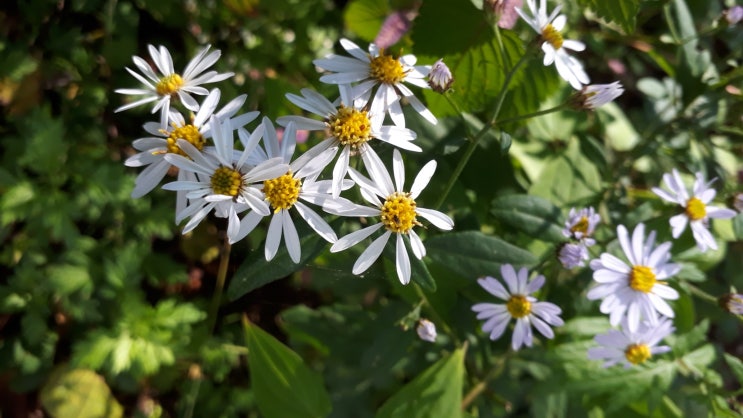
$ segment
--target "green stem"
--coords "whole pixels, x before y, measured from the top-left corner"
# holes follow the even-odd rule
[[[470,138],[470,142],[463,157],[459,161],[447,183],[442,194],[434,207],[437,209],[442,206],[448,195],[477,147],[479,142],[488,132],[491,128],[495,126],[497,118],[499,114],[508,91],[508,87],[513,77],[520,66],[526,61],[529,56],[529,51],[527,51],[507,74],[504,81],[503,86],[497,98],[493,115],[490,120],[474,137]]]
[[[499,125],[504,125],[526,119],[528,119],[556,112],[561,110],[567,108],[567,103],[562,103],[562,104],[546,109],[539,111],[510,118],[499,121]]]
[[[718,298],[691,284],[687,282],[684,282],[684,285],[689,289],[691,293],[699,298],[712,304],[719,307],[720,306]],[[731,313],[735,317],[743,323],[743,315],[739,315]]]
[[[469,406],[487,387],[487,383],[501,375],[505,368],[506,361],[512,352],[509,351],[501,357],[496,364],[481,381],[476,384],[464,397],[461,404],[461,410],[466,410]]]
[[[419,296],[422,302],[423,303],[428,306],[429,309],[427,310],[433,321],[436,324],[448,335],[452,338],[456,346],[460,346],[461,342],[457,336],[444,320],[441,318],[429,301],[427,297],[419,285],[416,284],[414,287],[418,296]]]
[[[225,233],[223,248],[222,246],[220,257],[220,263],[218,269],[217,279],[214,293],[211,302],[208,314],[208,329],[210,333],[213,333],[215,328],[220,305],[229,264],[231,246],[228,238]]]

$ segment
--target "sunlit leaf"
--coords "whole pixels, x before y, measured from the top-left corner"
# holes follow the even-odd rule
[[[115,418],[123,416],[123,409],[112,394],[103,377],[89,370],[81,369],[71,369],[66,366],[61,366],[53,372],[40,392],[41,403],[45,410],[54,418],[76,417],[81,418],[98,418],[102,417]]]

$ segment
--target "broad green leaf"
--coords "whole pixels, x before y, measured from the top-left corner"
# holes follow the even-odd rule
[[[455,81],[451,90],[447,94],[452,101],[464,112],[473,112],[485,109],[487,105],[491,106],[503,87],[507,73],[524,54],[522,42],[517,36],[510,32],[503,32],[502,37],[506,57],[501,53],[498,41],[494,38],[490,38],[486,42],[472,45],[461,52],[449,55],[443,55],[443,59],[452,72]],[[440,117],[458,114],[444,96],[431,90],[424,90],[424,95],[432,112]],[[524,74],[523,66],[511,80],[511,87],[516,85]]]
[[[631,151],[640,141],[640,136],[623,111],[616,103],[612,102],[601,107],[596,111],[604,122],[605,128],[605,136],[612,148],[618,151]]]
[[[679,299],[673,302],[673,306],[675,317],[673,321],[678,333],[685,333],[690,331],[693,329],[695,322],[695,309],[692,297],[686,292],[679,292],[680,296]]]
[[[58,418],[98,418],[102,417],[115,418],[123,416],[123,409],[112,394],[103,377],[90,370],[82,369],[71,369],[66,366],[61,366],[53,372],[41,390],[40,395],[41,404],[51,417]]]
[[[454,8],[450,0],[425,0],[419,10],[419,15],[416,19],[412,34],[416,54],[440,58],[446,56],[455,56],[477,45],[488,43],[494,38],[494,32],[488,23],[482,10],[477,9],[470,1],[458,2]],[[452,69],[452,64],[446,61],[448,66]]]
[[[561,210],[548,201],[540,197],[525,195],[508,195],[493,199],[491,211],[499,220],[524,232],[535,238],[551,242],[562,242],[566,240],[562,232],[561,220],[562,216]]]
[[[325,418],[332,409],[330,399],[321,376],[307,367],[300,356],[267,333],[245,319],[243,322],[248,350],[248,363],[250,371],[252,387],[254,391],[258,407],[265,418]]]
[[[313,231],[303,222],[303,221],[295,223],[300,239],[300,245],[302,249],[300,261],[295,264],[291,259],[283,242],[273,260],[266,262],[263,243],[257,250],[250,252],[233,276],[227,291],[228,300],[235,300],[257,288],[274,281],[288,276],[301,268],[317,256],[326,244],[326,241]]]
[[[489,236],[477,231],[467,231],[456,233],[451,233],[434,237],[426,241],[427,254],[431,259],[464,277],[476,278],[481,276],[494,274],[498,272],[502,264],[531,265],[536,262],[536,258],[530,253],[495,237]]]
[[[53,285],[55,290],[65,295],[70,294],[83,287],[91,284],[89,273],[84,267],[71,265],[56,265],[48,267],[47,272],[49,282]]]
[[[362,39],[368,42],[372,42],[375,38],[386,17],[390,13],[388,0],[353,0],[347,6],[344,13],[344,20],[348,29],[354,32]]]
[[[464,369],[464,349],[460,348],[448,356],[438,361],[397,392],[382,405],[375,418],[418,418],[439,417],[456,418],[462,416],[461,406]]]
[[[743,361],[737,357],[731,355],[727,353],[724,353],[724,357],[725,361],[728,365],[731,371],[741,385],[743,385]]]
[[[560,206],[569,206],[583,204],[597,197],[602,191],[601,175],[594,162],[582,154],[578,140],[572,140],[565,151],[551,158],[540,174],[539,177],[529,190],[529,194],[540,196]]]
[[[614,22],[620,25],[626,33],[633,33],[636,23],[636,17],[639,11],[640,4],[640,0],[614,0],[610,1],[602,0],[578,0],[578,4],[582,6],[591,8],[599,16],[609,22]]]

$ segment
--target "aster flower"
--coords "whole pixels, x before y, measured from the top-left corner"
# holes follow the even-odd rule
[[[563,326],[563,321],[559,316],[562,312],[558,306],[549,302],[541,302],[531,295],[536,292],[543,286],[545,279],[543,275],[539,275],[528,281],[529,271],[525,268],[521,268],[517,273],[511,264],[503,264],[500,269],[502,278],[509,288],[507,289],[497,280],[490,276],[478,279],[478,284],[491,294],[500,299],[505,300],[506,304],[479,303],[472,306],[472,310],[478,313],[476,318],[485,321],[482,327],[483,331],[489,333],[490,340],[495,340],[501,337],[512,318],[516,320],[512,340],[512,349],[517,350],[524,345],[531,348],[533,342],[532,325],[544,336],[550,339],[554,338],[554,334],[550,326]]]
[[[543,65],[548,66],[554,63],[559,75],[568,82],[574,89],[579,90],[590,81],[581,63],[569,54],[567,50],[582,51],[586,48],[584,43],[574,40],[564,39],[560,31],[564,28],[567,19],[565,15],[558,15],[562,5],[557,6],[551,14],[547,15],[547,0],[540,0],[539,9],[536,5],[536,0],[526,0],[532,16],[527,14],[520,8],[515,9],[519,16],[541,36],[542,43],[541,47],[545,55]]]
[[[317,181],[317,174],[335,154],[329,148],[322,154],[310,159],[305,154],[293,162],[291,161],[296,145],[296,132],[293,121],[287,125],[280,143],[273,125],[267,117],[262,122],[265,150],[256,146],[253,155],[258,155],[258,161],[279,160],[288,165],[288,170],[277,177],[264,180],[262,190],[273,213],[268,229],[265,246],[265,258],[270,261],[274,258],[283,237],[292,261],[298,263],[301,257],[301,248],[298,234],[290,213],[291,208],[319,235],[328,242],[335,243],[338,238],[330,226],[316,213],[301,201],[322,205],[330,196],[331,182],[327,180]],[[241,221],[239,231],[233,240],[238,241],[251,232],[267,213],[251,211]],[[238,132],[251,149],[250,139],[245,131]],[[354,183],[348,180],[343,183],[343,189],[350,188]]]
[[[575,106],[578,108],[593,110],[613,101],[623,93],[624,91],[623,87],[619,81],[608,84],[593,84],[584,86],[580,91],[575,94]]]
[[[485,6],[489,8],[487,10],[492,11],[496,18],[498,27],[506,29],[512,29],[515,25],[518,16],[516,9],[522,7],[522,0],[485,0]]]
[[[655,231],[651,232],[645,240],[645,224],[639,224],[634,229],[631,240],[625,226],[619,224],[617,231],[619,242],[629,264],[608,253],[604,253],[597,259],[591,260],[590,267],[594,270],[593,278],[598,284],[589,291],[586,297],[590,300],[603,299],[600,308],[601,312],[610,315],[610,323],[617,327],[626,313],[627,319],[627,326],[630,332],[636,332],[642,319],[650,321],[652,325],[657,325],[657,313],[669,317],[674,317],[674,312],[665,300],[674,300],[679,298],[678,292],[662,281],[679,273],[680,265],[670,262],[670,241],[655,246]]]
[[[416,331],[420,339],[431,343],[435,342],[437,335],[436,327],[434,323],[426,319],[420,319],[416,328]]]
[[[611,330],[607,333],[598,335],[594,339],[601,347],[589,348],[587,355],[590,360],[604,360],[603,367],[607,368],[619,363],[624,365],[627,369],[646,362],[654,355],[665,353],[672,349],[668,346],[658,346],[657,344],[675,330],[670,320],[662,319],[653,324],[647,321],[641,323],[636,331],[630,331],[626,319],[622,322],[622,330]]]
[[[233,131],[229,118],[222,121],[213,115],[210,121],[215,147],[214,152],[203,153],[186,140],[178,139],[177,144],[187,157],[173,153],[166,154],[165,160],[183,170],[189,170],[195,173],[198,181],[179,181],[168,183],[162,187],[167,190],[185,191],[190,205],[176,215],[177,223],[186,218],[190,218],[183,230],[184,234],[195,228],[207,214],[214,210],[216,216],[228,219],[227,235],[231,243],[235,242],[241,226],[238,214],[248,209],[266,215],[270,213],[268,204],[264,200],[264,196],[259,186],[262,182],[282,175],[289,170],[289,166],[283,163],[281,158],[270,159],[254,167],[246,162],[254,149],[248,147],[241,153],[239,159],[235,159]],[[263,133],[263,127],[259,126],[251,136],[250,144],[257,144]]]
[[[667,201],[678,204],[684,208],[684,213],[675,216],[670,219],[670,224],[672,228],[672,236],[677,239],[689,224],[694,238],[700,251],[704,252],[711,248],[715,251],[718,247],[709,229],[709,218],[725,219],[735,217],[735,210],[707,205],[714,199],[717,192],[709,187],[716,179],[706,183],[704,176],[701,172],[696,173],[696,178],[690,196],[683,183],[678,171],[674,169],[671,173],[665,173],[662,179],[671,192],[656,187],[652,189],[655,194]]]
[[[145,97],[117,108],[115,113],[148,103],[157,102],[153,108],[152,114],[161,109],[161,126],[165,128],[170,108],[171,99],[178,98],[188,110],[195,111],[199,110],[199,104],[190,94],[207,95],[209,91],[200,85],[204,84],[222,81],[234,75],[234,73],[218,73],[214,71],[203,72],[216,63],[221,54],[219,50],[207,54],[210,46],[205,47],[191,60],[182,73],[175,73],[172,57],[166,47],[162,46],[157,49],[149,44],[148,49],[159,75],[148,62],[137,56],[133,56],[133,62],[143,75],[137,73],[129,68],[125,68],[128,72],[143,84],[145,88],[131,89],[116,89],[117,93]]]
[[[579,209],[571,208],[566,221],[565,226],[562,232],[565,237],[583,242],[587,246],[591,246],[595,244],[595,240],[591,237],[594,232],[596,227],[601,220],[600,214],[596,213],[593,207]]]
[[[341,189],[341,184],[347,173],[351,154],[363,154],[367,152],[374,152],[367,142],[377,139],[403,149],[419,152],[421,148],[411,142],[417,137],[414,131],[396,126],[382,125],[384,114],[365,110],[364,104],[353,103],[348,86],[340,86],[341,100],[340,105],[335,105],[318,93],[308,89],[301,90],[302,96],[290,94],[285,95],[289,100],[301,108],[324,118],[322,121],[301,116],[286,116],[276,119],[280,125],[285,126],[290,122],[294,122],[298,130],[318,130],[326,132],[327,138],[307,152],[312,155],[321,154],[328,148],[335,150],[335,155],[340,149],[340,154],[333,168],[332,193],[335,198],[339,196]]]
[[[171,153],[186,155],[177,145],[177,140],[182,139],[187,141],[201,152],[211,136],[209,121],[212,115],[222,118],[232,118],[245,101],[247,95],[242,95],[229,102],[219,111],[214,113],[220,98],[220,89],[213,89],[205,99],[195,116],[191,115],[190,121],[186,122],[185,118],[179,112],[171,111],[169,115],[170,126],[164,130],[158,122],[148,122],[142,127],[152,136],[138,139],[133,142],[133,147],[140,152],[128,158],[125,162],[126,166],[134,167],[147,166],[139,175],[135,182],[135,187],[132,192],[132,198],[138,198],[144,196],[156,187],[161,181],[172,165],[164,158],[166,154]],[[232,127],[240,127],[248,123],[257,117],[258,112],[250,112],[232,119]],[[179,170],[178,181],[192,181],[196,180],[192,172],[185,170]],[[176,213],[185,208],[185,194],[179,193]]]
[[[405,55],[397,59],[387,54],[373,43],[369,45],[368,53],[364,52],[359,46],[347,39],[340,39],[341,46],[353,57],[340,56],[333,54],[325,58],[312,61],[315,65],[333,73],[324,75],[319,80],[324,83],[344,85],[358,82],[353,91],[353,98],[360,98],[365,104],[374,92],[370,105],[370,113],[383,115],[388,112],[396,126],[405,127],[405,122],[400,103],[400,98],[404,97],[420,115],[433,124],[438,123],[435,117],[404,83],[408,83],[423,88],[429,88],[425,78],[429,74],[430,66],[415,66],[417,59],[414,55]]]
[[[561,263],[566,269],[570,269],[584,265],[584,262],[590,258],[588,251],[584,243],[563,243],[558,250],[558,258]]]
[[[429,161],[417,175],[409,192],[404,191],[405,172],[401,155],[398,150],[393,150],[394,185],[386,168],[374,151],[362,153],[362,159],[372,179],[367,178],[353,169],[349,169],[350,176],[361,188],[362,197],[375,207],[356,205],[343,205],[342,200],[327,201],[325,210],[344,216],[360,216],[364,217],[379,216],[382,221],[366,227],[340,238],[331,248],[330,252],[338,252],[354,246],[384,227],[386,231],[372,242],[362,253],[354,264],[352,272],[357,275],[367,270],[377,260],[392,234],[396,235],[396,270],[402,285],[410,282],[411,267],[405,241],[408,240],[415,257],[421,259],[425,256],[426,251],[422,241],[413,229],[414,226],[422,226],[418,220],[419,216],[427,220],[440,229],[449,230],[453,228],[453,222],[447,215],[435,210],[418,207],[415,200],[428,184],[436,169],[436,161]]]

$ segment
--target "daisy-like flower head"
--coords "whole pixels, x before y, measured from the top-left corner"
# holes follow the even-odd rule
[[[541,0],[538,9],[535,0],[527,0],[527,4],[531,12],[531,17],[519,7],[515,9],[519,16],[540,35],[542,42],[541,47],[545,55],[543,65],[548,66],[554,63],[559,75],[568,82],[574,89],[579,90],[590,81],[581,63],[575,58],[569,54],[568,50],[577,51],[583,51],[586,45],[581,42],[574,40],[564,39],[561,32],[565,25],[567,19],[565,15],[558,15],[562,5],[557,6],[551,14],[547,14],[547,0]]]
[[[408,83],[423,88],[428,88],[428,84],[425,79],[430,71],[430,66],[415,66],[417,58],[411,54],[396,58],[388,54],[373,43],[369,45],[368,53],[364,52],[359,46],[345,38],[340,40],[341,45],[352,57],[341,56],[333,54],[325,58],[312,61],[315,65],[333,73],[324,75],[319,79],[323,83],[345,85],[352,83],[360,83],[354,87],[353,94],[354,99],[360,98],[365,104],[374,92],[371,102],[371,113],[383,115],[387,112],[397,126],[404,127],[405,122],[400,103],[400,98],[404,97],[420,115],[433,124],[438,123],[435,117],[404,83]]]
[[[287,98],[293,103],[306,110],[324,118],[322,121],[301,116],[287,116],[278,118],[277,122],[284,127],[290,122],[294,122],[298,130],[318,130],[326,132],[327,138],[307,152],[311,155],[322,155],[327,148],[335,150],[334,156],[340,149],[340,155],[333,169],[332,195],[337,198],[340,194],[342,181],[347,174],[350,158],[354,154],[363,154],[371,149],[368,142],[376,139],[406,150],[420,152],[421,148],[411,142],[417,137],[412,130],[396,126],[382,125],[383,114],[366,110],[364,104],[355,103],[351,98],[350,89],[346,86],[340,86],[341,100],[339,105],[335,105],[318,93],[308,89],[301,90],[302,96],[287,94]]]
[[[672,349],[668,346],[658,346],[657,344],[675,330],[670,320],[662,319],[654,324],[646,321],[640,324],[637,330],[630,331],[625,318],[622,324],[622,330],[611,330],[607,333],[598,335],[594,339],[601,347],[589,348],[587,355],[590,360],[604,360],[603,367],[607,368],[617,364],[623,364],[625,368],[630,368],[648,361],[654,355],[665,353]]]
[[[141,71],[141,75],[127,67],[127,71],[144,85],[144,88],[134,89],[116,89],[117,93],[145,97],[120,107],[115,112],[126,110],[146,103],[157,102],[153,108],[152,114],[161,109],[161,126],[165,128],[170,110],[170,103],[173,98],[178,98],[188,110],[195,111],[199,110],[199,104],[190,94],[207,95],[208,91],[200,85],[204,84],[222,81],[234,75],[234,73],[219,73],[215,71],[204,72],[218,61],[221,54],[219,50],[208,53],[210,46],[206,46],[191,60],[182,73],[177,73],[174,69],[173,60],[168,50],[163,45],[157,49],[150,44],[148,48],[151,58],[160,73],[156,72],[148,62],[137,56],[133,56],[133,61],[137,68]]]
[[[290,213],[292,208],[316,233],[329,242],[336,242],[337,236],[330,226],[315,212],[301,201],[321,206],[330,196],[331,181],[316,181],[317,175],[334,155],[334,150],[327,149],[321,154],[310,158],[306,154],[294,161],[291,161],[296,145],[296,130],[293,122],[288,123],[280,143],[275,129],[269,118],[264,118],[262,123],[265,149],[256,146],[254,153],[260,162],[279,159],[288,166],[288,170],[280,175],[263,181],[262,191],[272,211],[272,216],[267,233],[265,248],[265,258],[270,261],[275,257],[283,236],[291,260],[298,264],[301,257],[301,248],[298,234]],[[241,220],[240,229],[234,240],[240,240],[252,231],[267,213],[252,211]],[[247,144],[246,148],[254,148],[244,129],[237,132]],[[353,184],[349,179],[341,186],[345,189],[350,188]]]
[[[545,282],[544,276],[539,275],[528,281],[529,271],[525,268],[521,268],[517,273],[512,265],[504,263],[501,267],[501,275],[508,288],[504,287],[499,281],[492,277],[486,277],[478,279],[478,284],[491,294],[505,301],[505,304],[479,303],[472,306],[472,310],[478,313],[476,318],[485,321],[482,327],[483,331],[489,333],[490,340],[495,340],[501,337],[512,318],[516,320],[512,340],[512,349],[517,350],[524,345],[531,348],[533,341],[532,325],[544,336],[550,339],[554,338],[554,334],[550,326],[563,326],[563,322],[559,315],[563,312],[558,306],[549,302],[541,302],[531,295],[539,290]]]
[[[558,251],[558,258],[562,265],[567,269],[571,269],[576,267],[583,266],[585,261],[589,260],[589,253],[583,242],[579,243],[565,243],[561,245]]]
[[[568,238],[583,242],[587,247],[595,244],[595,240],[591,237],[594,232],[596,227],[601,221],[600,215],[595,211],[593,207],[579,209],[571,208],[563,230],[563,235]]]
[[[574,96],[574,104],[576,108],[583,109],[594,110],[604,105],[613,101],[623,93],[624,91],[623,87],[619,81],[608,84],[593,84],[585,86],[578,92]]]
[[[440,229],[449,230],[453,228],[453,221],[447,215],[435,210],[418,207],[415,200],[428,184],[436,169],[436,161],[429,161],[417,175],[409,192],[404,191],[405,172],[401,155],[398,150],[394,150],[393,157],[394,185],[386,168],[372,148],[361,154],[371,179],[367,178],[353,169],[349,169],[350,177],[360,186],[362,196],[372,207],[343,203],[343,199],[327,201],[325,210],[343,216],[381,217],[381,222],[351,233],[339,239],[331,248],[330,252],[338,252],[354,246],[377,231],[384,228],[384,233],[373,241],[362,253],[354,264],[352,272],[357,275],[363,273],[377,260],[389,239],[394,234],[396,238],[396,270],[402,285],[410,282],[411,266],[405,242],[407,237],[415,258],[421,259],[425,256],[426,251],[422,241],[413,229],[414,226],[421,226],[418,217],[424,218]]]
[[[183,230],[184,234],[195,228],[207,214],[214,210],[216,216],[228,219],[227,235],[231,243],[235,242],[241,227],[238,214],[248,209],[266,215],[270,213],[269,206],[264,200],[265,196],[260,189],[262,182],[282,175],[290,169],[281,158],[272,158],[254,167],[246,162],[263,134],[263,126],[259,126],[252,134],[249,142],[254,148],[246,147],[240,155],[239,159],[235,159],[233,130],[229,119],[221,120],[212,115],[211,124],[215,148],[213,152],[202,152],[185,140],[179,139],[177,144],[186,153],[187,157],[174,153],[165,154],[165,160],[183,170],[188,170],[195,173],[197,181],[176,181],[163,186],[165,190],[186,191],[186,197],[189,201],[189,206],[176,214],[176,222],[191,217]]]
[[[697,173],[691,194],[687,190],[677,170],[673,169],[672,173],[664,173],[663,180],[670,192],[657,187],[651,189],[655,194],[667,201],[678,204],[684,208],[684,212],[671,218],[672,236],[677,239],[689,224],[694,238],[700,251],[704,252],[710,249],[716,250],[718,247],[709,229],[709,218],[715,218],[724,219],[734,217],[736,213],[731,209],[708,206],[714,198],[717,192],[709,186],[717,179],[706,182],[704,176],[701,172]]]
[[[610,315],[610,323],[616,327],[626,314],[629,332],[636,332],[642,319],[649,321],[653,325],[657,324],[657,313],[669,317],[674,317],[674,312],[665,300],[676,300],[680,295],[663,281],[679,273],[680,265],[670,262],[670,241],[655,246],[655,231],[651,232],[645,240],[645,224],[637,224],[630,239],[627,229],[622,225],[617,226],[617,233],[620,245],[629,263],[623,261],[615,256],[608,253],[601,254],[600,258],[591,261],[590,266],[594,271],[593,278],[598,284],[587,293],[588,300],[603,299],[600,308],[601,312]]]
[[[133,142],[133,146],[140,152],[130,157],[125,161],[125,165],[132,167],[147,166],[136,179],[132,197],[137,198],[144,196],[157,186],[171,167],[170,163],[164,158],[167,153],[175,153],[186,156],[176,143],[178,139],[186,140],[198,150],[202,151],[211,135],[209,120],[213,114],[220,118],[232,118],[245,101],[247,95],[242,95],[232,100],[219,111],[214,113],[220,98],[220,89],[213,89],[206,98],[195,115],[191,115],[190,121],[186,122],[185,118],[179,112],[171,111],[169,115],[170,127],[164,130],[158,122],[148,122],[142,127],[153,136],[138,139]],[[232,119],[232,126],[240,127],[248,123],[257,117],[258,112],[250,112]],[[191,172],[186,170],[180,170],[178,180],[195,180]],[[185,194],[179,193],[177,213],[185,207]]]

